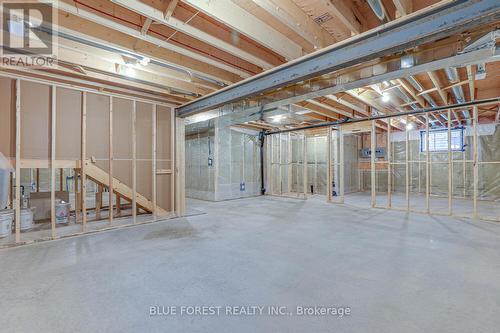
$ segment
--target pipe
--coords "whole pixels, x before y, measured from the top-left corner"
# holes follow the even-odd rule
[[[291,132],[309,129],[319,128],[323,127],[340,125],[348,123],[354,123],[373,120],[379,120],[410,115],[421,114],[432,112],[436,112],[451,109],[458,109],[467,107],[483,105],[487,104],[500,103],[500,97],[494,97],[496,98],[485,99],[466,102],[459,104],[455,104],[443,106],[439,106],[434,108],[419,109],[414,111],[402,112],[395,114],[375,116],[364,118],[346,118],[342,120],[331,122],[325,122],[313,125],[305,126],[304,127],[265,132],[265,135],[269,135],[283,133]]]
[[[139,61],[144,59],[144,56],[138,54],[130,51],[99,43],[79,37],[71,35],[61,31],[57,32],[57,34],[59,37],[103,50],[122,55],[128,56],[135,59]],[[195,77],[201,80],[215,84],[221,87],[227,86],[225,83],[203,75],[189,71],[189,70],[172,64],[160,61],[154,59],[150,59],[149,63],[162,67],[184,73],[190,77]],[[43,25],[33,29],[39,30],[48,34],[52,35],[53,31]]]
[[[261,184],[261,195],[265,195],[266,189],[265,191],[264,172],[264,148],[265,136],[265,132],[264,130],[259,133],[260,153],[260,164]]]
[[[180,45],[186,48],[191,49],[204,55],[208,57],[216,60],[239,69],[253,75],[257,74],[257,73],[240,66],[238,64],[234,64],[228,61],[203,50],[195,47],[186,43],[184,43],[178,40],[171,39],[169,41]],[[78,0],[73,0],[75,3],[97,12],[104,15],[123,22],[128,24],[134,26],[139,29],[142,29],[142,25],[123,18],[94,7],[90,5],[83,3]],[[167,36],[161,33],[157,32],[153,30],[148,30],[153,34],[158,35],[168,40],[169,36]]]
[[[388,21],[387,17],[386,16],[386,11],[384,6],[380,0],[367,0],[368,3],[373,12],[380,21],[384,22],[384,23]]]
[[[448,79],[451,83],[457,83],[459,82],[459,78],[457,70],[455,67],[447,67],[446,69],[445,67],[445,72]],[[462,86],[458,85],[460,86],[456,86],[452,87],[452,92],[454,96],[457,103],[463,103],[465,100],[464,92]],[[470,115],[467,110],[463,110],[462,113],[466,120],[466,122],[469,126],[471,123]]]

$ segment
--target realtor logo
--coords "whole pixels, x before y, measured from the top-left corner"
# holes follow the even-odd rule
[[[0,1],[2,14],[1,18],[2,34],[0,55],[2,58],[1,64],[8,66],[43,66],[52,65],[54,61],[56,48],[54,43],[56,40],[55,26],[54,21],[57,16],[54,5],[54,1]]]

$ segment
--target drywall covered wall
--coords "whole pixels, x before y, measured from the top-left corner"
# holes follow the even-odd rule
[[[185,156],[186,174],[186,197],[204,200],[215,201],[215,195],[215,128],[213,120],[201,123],[186,126]]]
[[[189,125],[186,128],[186,196],[197,199],[218,201],[260,195],[260,153],[258,132],[232,127],[224,118],[219,118],[213,121]]]
[[[218,171],[216,175],[216,200],[223,200],[253,196],[260,195],[260,156],[258,132],[239,128],[230,127],[223,118],[215,119],[216,133],[216,159],[217,167]]]

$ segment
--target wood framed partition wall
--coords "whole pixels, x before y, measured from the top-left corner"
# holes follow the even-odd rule
[[[51,83],[35,78],[6,74],[0,76],[1,95],[0,110],[2,119],[0,151],[9,159],[14,168],[14,191],[10,190],[9,208],[15,211],[14,235],[0,240],[0,245],[11,243],[19,244],[46,239],[51,239],[179,216],[184,213],[183,183],[184,172],[181,161],[184,157],[183,139],[178,132],[183,132],[184,120],[177,120],[172,105],[157,101],[98,91],[68,84]],[[29,206],[28,193],[39,192],[44,177],[49,182],[43,186],[48,196],[42,204],[49,203],[47,209],[51,214],[44,220],[38,220],[29,231],[21,228],[22,209]],[[56,211],[62,197],[68,198],[71,205],[69,223],[60,223]],[[36,170],[36,183],[27,180],[32,174],[32,170]],[[31,207],[35,214],[44,207],[37,201],[38,208]],[[28,178],[22,180],[22,175],[30,173]],[[58,168],[60,175],[56,177]]]
[[[480,107],[474,106],[467,110],[444,110],[433,112],[433,116],[449,119],[444,126],[431,126],[429,113],[395,116],[379,120],[369,120],[323,127],[327,143],[324,147],[328,162],[326,173],[327,185],[326,201],[333,203],[345,203],[350,205],[428,214],[454,216],[500,222],[500,211],[498,204],[500,197],[500,124],[487,117],[481,117]],[[270,164],[278,164],[276,159],[268,158],[267,190],[270,195],[290,196],[274,189],[287,181]],[[289,135],[303,133],[306,137],[318,133],[318,129],[300,129],[267,135],[267,156],[272,157],[280,147],[272,142]],[[462,114],[463,124],[454,125],[456,111]],[[309,194],[305,178],[302,194]],[[358,177],[352,177],[357,172]]]

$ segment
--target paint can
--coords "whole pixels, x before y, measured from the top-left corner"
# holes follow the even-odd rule
[[[71,204],[63,201],[55,204],[56,218],[56,224],[68,224]]]
[[[12,223],[14,219],[14,211],[12,210],[0,210],[0,238],[3,238],[8,236],[11,235],[12,231]]]
[[[21,209],[20,218],[20,230],[23,232],[32,229],[33,225],[33,211],[30,207],[25,209]]]

